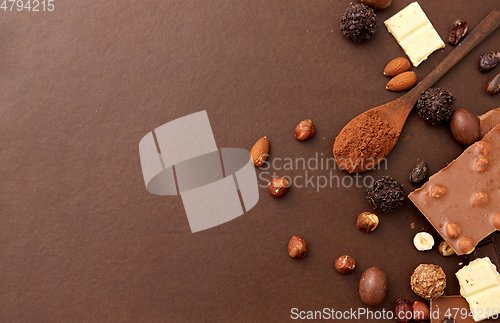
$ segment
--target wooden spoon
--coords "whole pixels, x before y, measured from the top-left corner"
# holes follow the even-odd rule
[[[357,116],[344,127],[336,138],[333,148],[333,152],[337,165],[350,173],[357,172],[363,172],[374,167],[389,154],[399,138],[401,131],[408,116],[421,94],[431,86],[450,69],[500,25],[500,11],[494,9],[484,20],[429,74],[410,91],[398,99],[371,109]]]

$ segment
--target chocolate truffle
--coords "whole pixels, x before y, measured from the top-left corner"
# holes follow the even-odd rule
[[[427,122],[432,125],[442,124],[448,122],[453,114],[452,106],[455,100],[449,91],[438,88],[429,88],[428,90],[422,93],[416,104],[419,116]]]
[[[399,206],[403,204],[404,194],[403,185],[400,184],[395,180],[387,176],[383,176],[374,181],[373,181],[367,189],[367,198],[372,207],[377,210],[381,212],[388,212],[393,210]]]
[[[419,296],[427,300],[435,299],[442,295],[446,286],[446,276],[441,267],[431,264],[420,264],[414,271],[411,277],[410,281],[411,289]]]
[[[371,39],[376,31],[377,27],[376,16],[373,9],[363,4],[354,4],[351,2],[341,18],[341,30],[345,36],[357,43]]]

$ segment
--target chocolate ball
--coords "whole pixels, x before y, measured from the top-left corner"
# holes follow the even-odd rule
[[[380,304],[384,299],[386,295],[387,291],[387,277],[381,269],[377,267],[370,267],[364,271],[361,277],[359,285],[359,293],[362,301],[369,306],[375,306]]]
[[[475,117],[467,110],[463,109],[459,109],[454,112],[450,121],[450,128],[453,135],[457,141],[463,145],[469,145],[473,143],[478,140],[480,135],[479,127],[479,123],[476,117]]]

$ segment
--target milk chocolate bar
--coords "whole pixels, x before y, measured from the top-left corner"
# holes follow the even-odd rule
[[[459,157],[442,170],[430,177],[429,181],[420,188],[409,194],[410,199],[430,222],[436,230],[458,255],[468,254],[472,252],[477,244],[491,233],[500,228],[500,125],[498,125],[481,140],[468,147]]]
[[[480,129],[480,138],[482,138],[497,125],[500,124],[500,108],[496,108],[489,111],[482,115],[477,117],[479,121]]]

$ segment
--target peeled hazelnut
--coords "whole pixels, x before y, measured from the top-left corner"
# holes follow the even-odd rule
[[[492,220],[494,227],[498,230],[500,230],[500,213],[496,213],[493,217]]]
[[[431,196],[435,198],[439,198],[445,195],[447,191],[445,187],[438,185],[434,185],[431,189]]]
[[[485,206],[488,202],[488,197],[487,193],[483,192],[479,192],[481,193],[477,193],[472,199],[472,205],[473,207],[478,206]]]
[[[491,152],[491,145],[487,142],[483,140],[479,142],[478,141],[477,148],[478,152],[483,155],[489,155]]]
[[[355,269],[355,260],[351,257],[347,255],[343,255],[335,260],[335,270],[341,274],[347,274],[351,272]]]
[[[393,0],[361,0],[361,4],[362,3],[374,9],[384,9],[391,5],[392,1]]]
[[[460,226],[454,223],[448,223],[446,226],[446,233],[449,238],[453,239],[457,238],[461,231]]]
[[[268,189],[271,194],[272,195],[276,197],[282,197],[287,191],[289,187],[289,183],[287,179],[283,177],[276,177],[271,179]]]
[[[451,247],[446,241],[442,241],[439,245],[438,248],[441,255],[446,256],[450,256],[456,253],[454,251]]]
[[[462,238],[459,243],[459,247],[464,253],[469,254],[475,249],[474,243],[473,243],[472,239],[468,238]]]
[[[434,241],[433,236],[426,232],[420,232],[415,235],[413,242],[417,250],[422,251],[431,250],[434,244]]]
[[[369,233],[376,229],[379,223],[379,218],[375,214],[368,212],[363,212],[358,216],[357,220],[356,225],[359,230],[364,233]]]
[[[412,317],[413,313],[412,306],[410,302],[407,299],[401,298],[395,302],[395,317],[398,322],[402,323],[406,323],[410,321]]]
[[[479,172],[483,172],[487,170],[488,164],[488,159],[484,158],[485,157],[480,157],[476,162],[476,171]]]
[[[311,120],[310,119],[306,119],[298,124],[295,130],[295,138],[302,141],[311,138],[313,138],[315,134],[315,129],[313,124]]]
[[[290,240],[288,244],[288,251],[289,255],[293,258],[304,258],[306,255],[308,250],[305,241],[299,236],[293,236]]]
[[[424,321],[429,319],[430,315],[430,311],[428,307],[425,303],[419,301],[415,301],[412,306],[413,314],[413,320],[417,321],[418,322]]]

